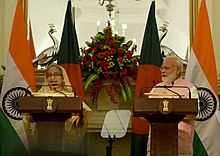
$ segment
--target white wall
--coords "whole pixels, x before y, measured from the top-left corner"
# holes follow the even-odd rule
[[[212,13],[211,11],[212,19],[212,24],[211,29],[212,27],[212,33],[214,49],[216,58],[216,62],[218,69],[218,73],[220,73],[220,30],[219,28],[220,24],[219,11],[220,1],[218,0],[213,0],[212,3]],[[212,0],[208,0],[210,1]]]
[[[8,1],[4,0],[0,0],[0,34],[0,65],[5,65],[6,61],[6,55],[8,51],[10,39],[11,29],[14,14],[17,1],[18,0],[12,0]],[[0,73],[2,73],[4,72],[0,66]]]
[[[170,23],[168,27],[169,32],[163,41],[162,44],[169,46],[171,48],[179,55],[183,58],[185,58],[186,51],[189,44],[188,30],[189,30],[188,16],[189,12],[186,4],[187,0],[161,0],[156,2],[156,11],[158,27],[162,26],[164,20],[166,20]],[[64,16],[66,8],[67,0],[31,0],[30,11],[33,33],[35,48],[38,55],[43,50],[53,44],[47,33],[49,28],[48,24],[54,23],[58,33],[54,33],[58,40],[60,40],[62,32]],[[143,34],[145,29],[148,11],[149,11],[150,1],[119,0],[116,4],[119,7],[115,9],[121,13],[115,13],[115,16],[118,21],[117,29],[118,29],[120,35],[121,24],[126,23],[128,24],[128,28],[126,32],[126,40],[137,38],[138,52],[140,52],[143,38]],[[76,7],[76,26],[79,43],[79,46],[86,46],[84,42],[91,39],[89,38],[96,34],[97,30],[96,21],[99,20],[102,22],[100,28],[101,30],[104,26],[104,22],[108,21],[108,13],[106,10],[105,6],[100,7],[97,0],[72,0],[72,5]],[[7,53],[10,39],[10,35],[14,12],[17,0],[0,0],[0,11],[5,15],[0,17],[1,21],[0,34],[1,32],[0,39],[1,43],[0,48],[1,51],[0,64],[5,64],[5,54]],[[219,23],[218,14],[218,7],[220,3],[218,0],[206,0],[211,18],[210,19],[212,26],[214,48],[216,53],[216,59],[220,55],[216,52],[220,49],[219,40],[219,31],[218,27]],[[217,63],[220,70],[220,63]]]
[[[189,44],[189,13],[188,15],[189,9],[188,2],[184,0],[177,0],[179,1],[171,0],[165,0],[161,1],[156,1],[156,11],[158,26],[158,28],[163,25],[164,19],[170,23],[168,27],[169,31],[168,35],[166,37],[162,43],[168,46],[178,53],[182,58],[185,58],[186,51]],[[34,40],[36,48],[36,52],[39,53],[44,49],[52,44],[51,39],[48,37],[47,32],[49,28],[48,24],[53,22],[57,30],[56,37],[60,40],[61,36],[66,6],[66,1],[56,0],[32,0],[30,9],[31,11],[31,17],[33,32]],[[117,21],[116,27],[120,34],[122,34],[121,25],[124,23],[129,24],[125,34],[126,40],[132,40],[134,37],[137,41],[138,49],[138,54],[140,53],[143,37],[143,32],[144,34],[149,9],[151,1],[138,3],[134,1],[132,2],[133,4],[129,6],[123,6],[126,4],[125,0],[123,4],[115,4],[119,7],[115,8],[121,13],[115,13]],[[96,20],[101,20],[100,31],[104,28],[106,23],[108,19],[108,13],[105,7],[99,6],[97,1],[93,0],[93,4],[82,4],[77,1],[73,1],[72,5],[76,7],[76,26],[79,43],[79,46],[86,46],[84,41],[90,40],[90,37],[94,36],[97,32]],[[135,4],[137,6],[132,6]]]
[[[5,42],[4,37],[5,39],[5,34],[3,33],[5,28],[5,25],[3,24],[5,20],[4,16],[0,16],[0,23],[1,21],[0,28],[0,42],[2,46],[0,46],[0,57],[1,55],[0,60],[0,66],[2,62],[6,62],[4,60],[5,56],[4,49]],[[5,1],[0,0],[0,15],[3,15],[5,11],[5,6],[4,8],[5,4]],[[4,72],[2,71],[4,70],[0,69],[0,74]]]

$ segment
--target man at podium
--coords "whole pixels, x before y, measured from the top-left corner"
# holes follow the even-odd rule
[[[150,98],[189,98],[190,95],[193,98],[198,98],[198,92],[196,87],[191,83],[181,78],[181,74],[183,66],[182,62],[177,57],[173,56],[167,56],[164,60],[160,69],[161,69],[162,82],[157,84],[158,85],[154,86],[150,93]],[[194,116],[186,116],[178,125],[178,155],[181,156],[192,156],[193,154],[193,140],[194,136],[195,118]],[[148,151],[149,151],[149,147],[150,143],[148,143]],[[148,153],[149,156],[149,152]]]
[[[43,122],[33,123],[29,122],[31,118],[29,116],[29,120],[26,116],[26,129],[33,131],[31,136],[29,136],[29,140],[31,140],[32,148],[39,150],[47,151],[70,152],[75,152],[80,144],[84,136],[87,129],[88,121],[91,114],[91,110],[83,101],[83,112],[82,116],[77,113],[72,113],[71,118],[67,119],[64,124],[57,122],[50,123],[52,122]],[[64,68],[57,64],[51,63],[46,69],[45,79],[41,89],[33,96],[66,96],[64,97],[74,96],[67,74]],[[36,137],[41,135],[41,139]],[[41,129],[41,132],[38,132],[38,129]]]

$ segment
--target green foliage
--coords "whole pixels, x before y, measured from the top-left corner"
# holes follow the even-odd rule
[[[100,89],[106,81],[111,82],[110,87],[107,94],[111,97],[112,103],[118,103],[114,98],[115,93],[120,94],[123,98],[125,102],[129,99],[133,99],[132,93],[130,87],[130,79],[135,79],[137,75],[138,68],[140,57],[138,56],[134,56],[134,52],[136,51],[136,47],[131,40],[126,42],[124,36],[120,36],[116,34],[113,34],[111,26],[108,21],[108,26],[102,30],[104,32],[99,32],[93,37],[90,38],[92,39],[90,42],[88,41],[85,42],[88,47],[84,48],[81,48],[82,55],[80,56],[82,76],[85,83],[85,91],[89,85],[92,85],[92,92],[91,94],[93,102],[94,103]]]

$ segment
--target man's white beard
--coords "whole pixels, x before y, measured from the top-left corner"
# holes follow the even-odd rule
[[[177,75],[175,71],[175,69],[172,74],[171,72],[171,74],[166,76],[162,76],[162,81],[168,83],[173,83],[171,82],[177,79]]]

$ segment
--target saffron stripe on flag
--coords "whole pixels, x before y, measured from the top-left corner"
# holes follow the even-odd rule
[[[220,155],[220,150],[219,146],[220,142],[220,135],[219,131],[220,129],[220,125],[218,119],[219,109],[218,88],[217,77],[217,73],[215,59],[214,50],[212,42],[212,38],[207,8],[206,5],[206,0],[202,0],[200,7],[196,29],[190,56],[187,67],[186,72],[186,79],[196,85],[198,89],[200,101],[200,106],[199,117],[196,122],[195,128],[194,143],[194,156],[215,156]]]
[[[18,102],[19,92],[22,88],[24,89],[31,85],[32,86],[36,85],[34,71],[32,64],[27,38],[26,25],[24,20],[24,16],[22,6],[22,0],[18,0],[18,1],[14,17],[14,20],[12,28],[11,35],[9,51],[7,57],[2,90],[1,95],[1,109],[0,113],[1,117],[0,126],[0,132],[4,135],[0,140],[0,155],[27,155],[30,151],[28,140],[25,131],[23,122],[21,118],[20,114],[18,114]],[[19,86],[20,90],[15,90],[17,89]]]

